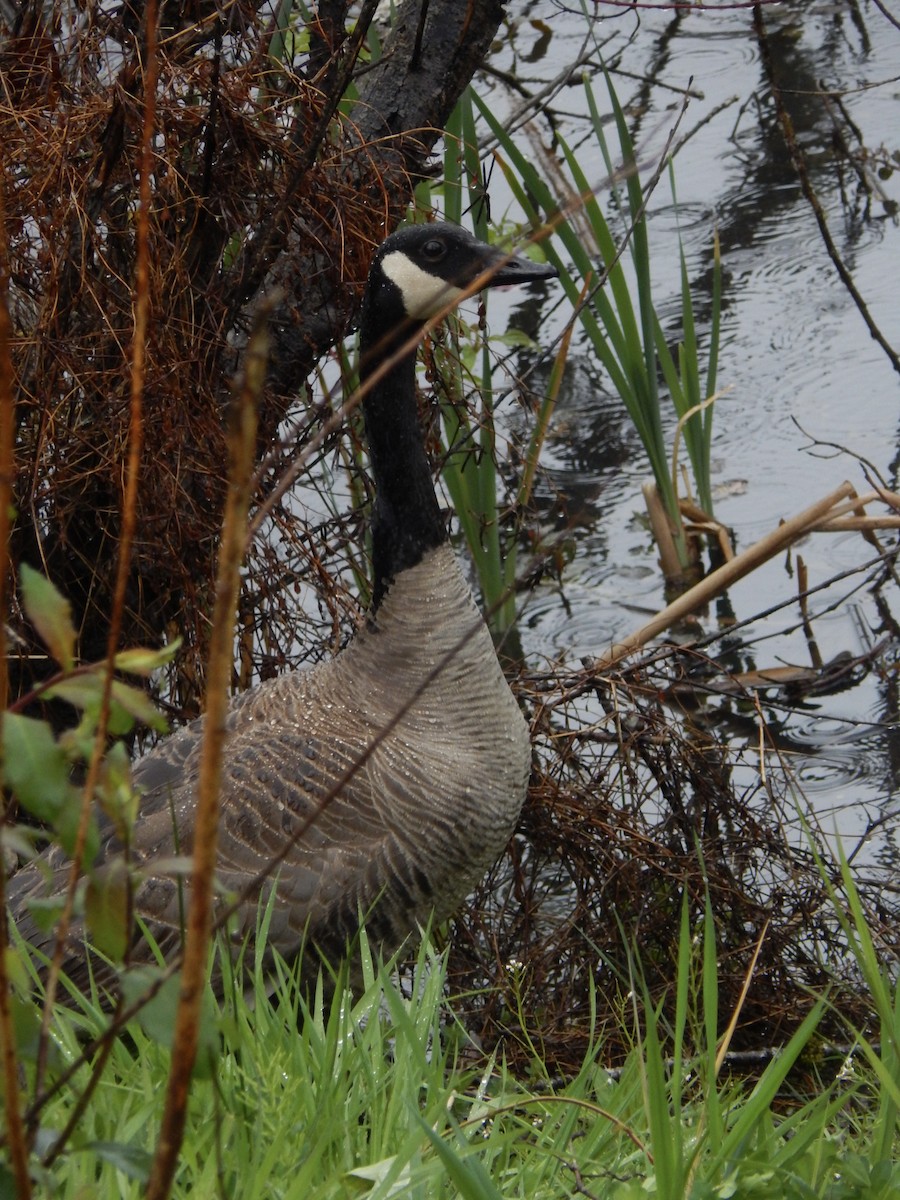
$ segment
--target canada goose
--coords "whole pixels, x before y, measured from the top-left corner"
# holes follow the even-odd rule
[[[504,847],[521,811],[531,764],[528,729],[502,673],[490,636],[455,558],[434,490],[415,401],[415,349],[396,354],[423,325],[486,271],[485,285],[527,282],[556,275],[554,268],[503,254],[449,224],[403,228],[381,244],[369,273],[360,322],[362,377],[366,381],[393,355],[397,359],[364,397],[363,408],[376,499],[371,517],[375,597],[365,625],[342,653],[328,663],[262,683],[232,701],[224,750],[217,879],[225,894],[240,894],[258,874],[262,879],[233,918],[232,932],[239,941],[255,930],[260,902],[271,898],[268,942],[290,961],[311,944],[329,961],[339,960],[365,912],[370,936],[390,952],[434,912],[439,921],[453,911]],[[132,904],[167,958],[181,943],[187,883],[153,864],[190,852],[203,718],[165,739],[134,766],[134,782],[142,797],[129,855],[139,875]],[[27,916],[27,900],[47,890],[33,865],[10,879],[10,907],[28,941],[49,953],[54,934],[39,932]],[[86,954],[75,944],[66,955],[65,970],[82,987],[87,979]],[[136,937],[129,963],[152,960],[147,942]],[[57,859],[49,891],[62,891],[67,871]],[[122,847],[109,835],[99,858],[106,862]],[[305,953],[304,968],[318,968],[319,955]],[[281,853],[279,868],[265,876],[267,864]],[[361,767],[339,788],[341,779],[359,761]]]

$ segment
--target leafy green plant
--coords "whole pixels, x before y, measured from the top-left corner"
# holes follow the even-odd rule
[[[21,608],[59,669],[0,716],[0,778],[10,804],[0,829],[3,871],[17,858],[28,862],[45,839],[58,846],[73,863],[74,875],[64,897],[32,901],[30,913],[41,929],[55,930],[60,947],[73,918],[83,919],[98,950],[118,960],[124,954],[128,938],[125,870],[97,876],[90,868],[99,840],[97,814],[101,812],[126,845],[137,812],[137,800],[131,785],[128,752],[119,738],[139,722],[162,732],[166,723],[143,690],[117,677],[119,673],[149,677],[167,667],[179,646],[177,641],[160,650],[137,648],[120,652],[109,662],[78,664],[75,657],[76,633],[68,602],[45,576],[23,565],[19,591]],[[33,1092],[43,1092],[46,1073],[58,1066],[62,1051],[50,1029],[56,1005],[57,964],[50,964],[50,984],[41,1009],[31,997],[35,971],[26,948],[17,936],[11,944],[4,939],[1,987],[9,1007],[3,1021],[4,1062],[29,1067]],[[23,1182],[28,1149],[41,1145],[42,1129],[31,1123],[28,1133],[12,1113],[10,1072],[5,1073],[7,1131],[17,1184]],[[75,727],[57,735],[48,722],[23,712],[38,700],[64,701],[79,712]],[[83,789],[72,781],[79,768],[89,764]],[[28,823],[15,821],[16,805],[32,820]],[[74,882],[83,873],[86,885],[75,889]]]
[[[97,811],[102,812],[126,845],[137,810],[137,799],[131,786],[128,752],[122,741],[113,741],[101,755],[94,795],[88,795],[72,781],[78,767],[91,759],[100,727],[115,738],[130,732],[136,721],[162,733],[167,723],[143,690],[111,675],[111,671],[149,677],[169,665],[179,646],[178,640],[159,650],[136,648],[120,652],[111,663],[76,664],[74,653],[76,636],[69,605],[47,578],[27,566],[22,567],[20,593],[23,610],[60,669],[0,716],[0,778],[12,801],[40,825],[7,823],[0,830],[2,849],[27,860],[34,855],[36,843],[48,838],[81,864],[91,864],[98,845]],[[123,955],[127,938],[126,911],[116,876],[95,877],[88,867],[86,890],[77,894],[78,903],[98,947],[115,957]],[[64,700],[81,714],[77,725],[57,736],[48,722],[21,712],[37,700]],[[63,913],[63,901],[33,902],[47,928]]]
[[[25,565],[21,570],[20,595],[23,610],[60,669],[2,715],[0,777],[14,800],[71,854],[83,803],[80,790],[72,781],[73,768],[90,756],[101,716],[107,732],[114,737],[129,733],[136,722],[161,732],[166,729],[166,722],[143,690],[109,675],[110,671],[148,677],[170,664],[180,644],[176,640],[160,650],[136,648],[122,651],[109,663],[76,664],[74,653],[76,634],[68,603],[47,578]],[[96,799],[111,821],[131,823],[134,801],[127,783],[127,754],[121,744],[115,744],[106,752]],[[64,700],[81,714],[77,726],[57,737],[49,723],[23,712],[37,700]],[[35,840],[34,830],[6,825],[2,834],[5,844],[18,850]],[[96,827],[92,824],[87,849],[96,842]]]

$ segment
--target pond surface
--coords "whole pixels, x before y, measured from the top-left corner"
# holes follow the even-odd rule
[[[826,249],[813,210],[802,192],[776,118],[750,10],[710,6],[696,13],[599,7],[590,24],[595,40],[589,65],[598,96],[606,98],[598,59],[614,67],[618,96],[628,111],[640,161],[654,165],[689,89],[675,165],[677,208],[665,176],[650,200],[650,234],[656,302],[665,322],[678,316],[678,234],[685,248],[703,333],[707,332],[712,238],[718,229],[725,285],[718,385],[731,389],[717,402],[713,446],[716,517],[732,529],[740,550],[850,478],[860,493],[869,489],[859,455],[891,489],[897,488],[900,375],[871,335]],[[900,352],[900,32],[873,4],[837,2],[772,5],[764,9],[769,52],[835,246],[886,341]],[[527,653],[551,658],[597,655],[666,603],[655,553],[644,524],[640,487],[650,474],[639,440],[620,402],[585,345],[576,344],[545,457],[544,499],[549,512],[559,489],[577,548],[558,588],[543,586],[527,602],[521,626]],[[824,589],[809,600],[814,635],[824,662],[844,652],[857,657],[886,642],[879,666],[849,688],[783,709],[775,698],[762,708],[782,732],[796,778],[824,822],[852,843],[872,827],[865,856],[895,872],[900,861],[900,744],[894,644],[900,597],[894,580],[874,592],[864,571]],[[797,602],[796,554],[801,554],[813,586],[872,561],[875,550],[855,533],[811,535],[788,559],[775,560],[730,589],[728,605],[741,622],[777,604],[786,605],[733,639],[731,669],[811,664]],[[514,74],[534,92],[585,53],[586,17],[551,0],[511,5],[513,18],[493,65]],[[586,134],[583,93],[579,83],[555,94],[550,104],[556,129],[579,148],[580,164],[591,181],[605,176],[602,158]],[[522,96],[490,75],[482,84],[497,112],[514,112]],[[519,216],[496,172],[491,185],[493,218]],[[722,606],[701,620],[705,632],[713,632]],[[550,123],[543,123],[539,138],[552,150]],[[549,339],[553,316],[539,335]]]

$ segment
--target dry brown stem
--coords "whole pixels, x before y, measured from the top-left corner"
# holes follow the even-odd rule
[[[10,347],[10,321],[8,304],[9,264],[6,239],[5,181],[0,177],[0,734],[6,705],[8,686],[6,634],[9,526],[15,474],[14,440],[15,402]],[[10,1001],[11,994],[7,971],[8,928],[4,915],[6,910],[6,859],[0,852],[0,1056],[2,1060],[3,1100],[10,1160],[18,1194],[24,1200],[29,1200],[31,1193],[27,1144],[22,1116],[16,1048]],[[0,833],[7,819],[5,799],[0,819]]]
[[[830,494],[780,525],[766,536],[710,573],[701,581],[686,591],[643,626],[596,659],[594,664],[597,669],[605,669],[613,666],[629,653],[644,646],[652,639],[690,613],[704,606],[734,583],[783,550],[811,530],[832,519],[829,515],[848,496],[854,496],[854,506],[860,503],[852,484],[845,482]]]
[[[217,859],[221,758],[224,745],[232,670],[234,623],[243,560],[257,430],[257,406],[264,387],[269,341],[266,330],[269,311],[260,312],[247,352],[245,380],[233,402],[229,452],[229,484],[223,523],[211,637],[202,755],[200,763],[194,831],[193,864],[179,1003],[177,1010],[163,1116],[147,1192],[148,1200],[163,1200],[170,1192],[184,1135],[191,1078],[197,1055],[202,1003],[212,925],[214,882]]]

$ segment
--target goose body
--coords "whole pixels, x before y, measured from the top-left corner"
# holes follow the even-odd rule
[[[305,950],[304,969],[341,958],[364,913],[370,936],[390,952],[434,913],[439,920],[451,914],[502,850],[515,826],[524,800],[530,766],[529,731],[499,666],[491,638],[447,539],[419,427],[414,390],[414,349],[395,354],[415,330],[483,272],[499,265],[491,282],[523,282],[555,273],[519,258],[504,264],[499,253],[452,226],[430,225],[400,230],[381,246],[370,271],[360,325],[364,380],[393,354],[397,360],[364,398],[364,411],[376,497],[372,519],[375,580],[373,610],[351,644],[331,662],[265,682],[236,698],[229,711],[223,761],[217,876],[224,899],[245,895],[229,928],[239,941],[256,929],[261,900],[270,900],[269,944],[290,960]],[[128,856],[138,872],[133,906],[167,958],[180,948],[188,888],[183,876],[166,873],[166,859],[191,852],[203,718],[167,738],[137,763],[133,780],[142,797]],[[10,879],[10,907],[28,941],[48,952],[54,935],[40,933],[27,917],[27,899],[47,892],[42,875],[30,866]],[[87,956],[73,943],[66,957],[65,969],[78,983],[86,980]],[[147,941],[137,938],[128,961],[153,961]],[[49,891],[62,891],[68,871],[56,863]],[[101,864],[122,849],[109,836],[101,851]]]

